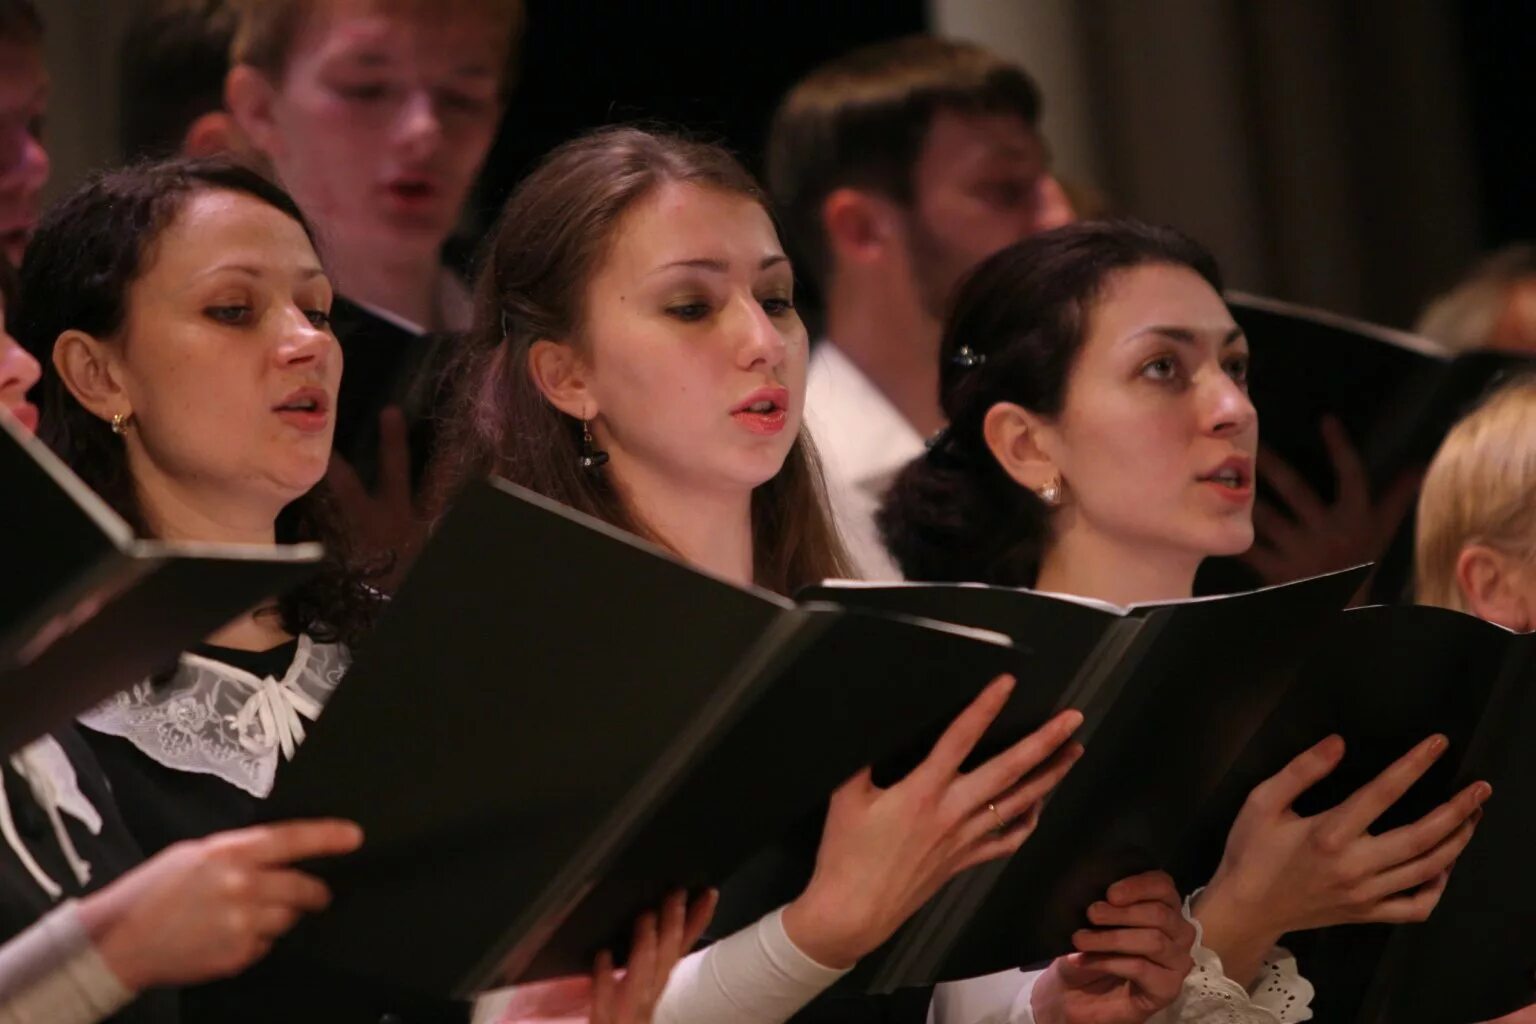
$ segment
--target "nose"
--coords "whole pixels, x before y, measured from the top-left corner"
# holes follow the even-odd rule
[[[432,154],[442,140],[442,122],[436,102],[430,91],[424,88],[417,88],[409,91],[399,113],[396,129],[396,141],[410,159],[424,159]]]
[[[784,360],[787,348],[786,340],[779,327],[753,296],[747,295],[739,305],[743,313],[736,326],[738,334],[738,364],[745,370],[777,368]]]
[[[333,359],[339,359],[340,349],[335,337],[330,331],[314,325],[304,311],[295,305],[274,351],[274,360],[281,369],[307,368],[321,374],[325,373]]]
[[[40,141],[27,130],[23,129],[6,139],[0,149],[0,190],[31,194],[41,190],[49,177],[50,161],[46,150]]]
[[[1076,220],[1077,216],[1070,199],[1061,184],[1053,175],[1045,174],[1037,181],[1036,212],[1034,231],[1041,232],[1063,226]]]
[[[1244,387],[1219,367],[1213,369],[1205,386],[1201,388],[1201,414],[1203,430],[1215,436],[1237,438],[1257,430],[1258,414]]]
[[[7,406],[18,405],[24,400],[27,393],[40,379],[41,369],[36,359],[22,347],[0,325],[0,403]]]

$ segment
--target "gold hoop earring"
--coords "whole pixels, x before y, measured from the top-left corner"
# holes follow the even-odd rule
[[[116,413],[112,417],[110,427],[113,433],[119,436],[126,435],[129,422],[132,414]]]

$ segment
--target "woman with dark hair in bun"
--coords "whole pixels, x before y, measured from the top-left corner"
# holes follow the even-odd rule
[[[1126,221],[1084,222],[1036,236],[991,257],[961,288],[946,326],[940,396],[950,425],[895,483],[879,518],[887,543],[909,580],[985,582],[1095,598],[1121,605],[1191,597],[1196,569],[1206,556],[1239,554],[1250,546],[1258,417],[1247,396],[1248,345],[1222,300],[1220,275],[1211,254],[1177,231]],[[1204,934],[1186,990],[1186,1015],[1202,1004],[1251,1008],[1257,1019],[1308,1020],[1311,989],[1276,943],[1286,933],[1339,923],[1421,921],[1435,907],[1454,861],[1469,840],[1488,786],[1478,782],[1415,824],[1373,837],[1367,827],[1445,750],[1443,737],[1431,737],[1339,807],[1306,819],[1289,809],[1294,799],[1338,765],[1344,743],[1330,736],[1254,790],[1231,831],[1222,865],[1191,906]]]

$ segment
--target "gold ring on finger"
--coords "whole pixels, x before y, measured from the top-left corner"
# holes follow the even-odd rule
[[[1007,831],[1008,824],[996,807],[995,803],[989,802],[986,807],[992,814],[997,821],[997,831],[1000,833]]]

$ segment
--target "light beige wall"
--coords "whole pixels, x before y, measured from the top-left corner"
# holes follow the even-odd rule
[[[1227,0],[929,0],[935,30],[980,42],[1020,61],[1043,85],[1047,113],[1044,129],[1063,173],[1100,186],[1123,211],[1181,226],[1216,250],[1234,286],[1400,324],[1408,324],[1425,297],[1474,257],[1480,234],[1469,121],[1449,0],[1294,0],[1232,3]]]

